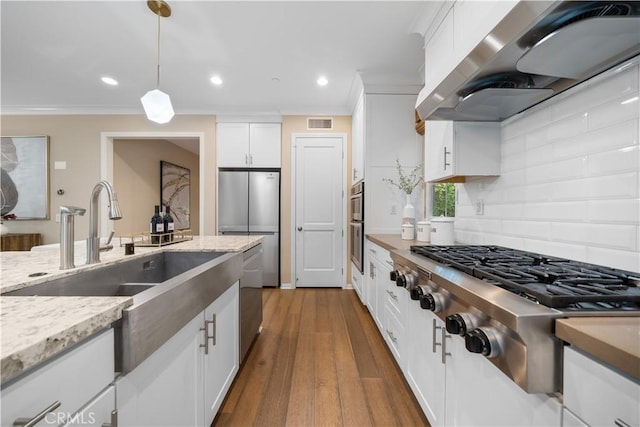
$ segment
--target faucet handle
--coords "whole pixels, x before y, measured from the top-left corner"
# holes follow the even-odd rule
[[[86,211],[86,209],[74,206],[60,206],[60,212],[61,214],[74,215],[78,215],[83,216]]]

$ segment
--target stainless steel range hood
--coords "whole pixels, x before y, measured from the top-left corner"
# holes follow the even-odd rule
[[[419,98],[416,108],[421,118],[427,120],[501,121],[566,90],[640,53],[640,2],[618,1],[521,1],[424,100]]]

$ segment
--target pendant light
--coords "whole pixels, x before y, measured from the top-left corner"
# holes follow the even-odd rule
[[[169,95],[163,92],[159,89],[160,79],[160,21],[161,17],[169,17],[171,14],[171,9],[167,3],[163,0],[148,0],[147,5],[152,12],[157,15],[158,19],[157,55],[157,83],[156,88],[147,92],[141,99],[142,104],[146,114],[147,118],[151,121],[161,124],[168,123],[175,114],[171,102]]]

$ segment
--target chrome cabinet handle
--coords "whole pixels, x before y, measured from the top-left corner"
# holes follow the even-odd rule
[[[437,348],[437,346],[441,346],[442,344],[443,343],[438,343],[436,337],[436,331],[439,329],[443,329],[443,327],[439,326],[437,326],[437,322],[436,319],[431,319],[433,320],[432,341],[432,352],[436,354]]]
[[[377,251],[375,249],[371,248],[369,249],[372,253],[377,254]]]
[[[397,338],[393,335],[392,331],[391,331],[387,329],[386,331],[388,335],[393,343],[397,343]]]
[[[450,163],[447,163],[447,155],[452,153],[448,151],[447,150],[447,146],[443,147],[444,151],[444,170],[446,170],[448,165],[449,167],[450,165]]]
[[[386,260],[385,261],[386,263],[392,267],[393,267],[393,262]]]
[[[397,301],[398,299],[398,297],[391,291],[387,290],[386,292],[388,293],[390,297]]]
[[[630,427],[630,424],[627,423],[619,418],[616,418],[616,420],[614,422],[615,425],[619,427]]]
[[[34,426],[43,419],[44,419],[47,414],[52,412],[56,409],[61,405],[61,401],[56,401],[50,405],[39,413],[33,418],[18,418],[14,421],[13,426],[32,427]]]
[[[447,338],[451,338],[451,336],[447,334],[446,329],[442,327],[439,328],[441,328],[441,332],[442,340],[441,338],[442,344],[442,355],[441,360],[444,365],[446,362],[446,356],[451,356],[452,354],[446,351],[446,340]]]
[[[204,344],[199,344],[201,345],[199,346],[204,348],[205,354],[208,354],[209,342],[210,337],[208,331],[208,325],[213,323],[213,321],[205,320],[204,323],[204,327],[199,329],[201,330],[199,331],[204,331]],[[214,340],[214,344],[215,346],[215,342]]]
[[[245,154],[245,164],[248,165],[249,165],[248,154]]]
[[[211,324],[213,325],[213,335],[210,337],[209,337],[212,341],[212,345],[214,346],[216,345],[217,333],[217,327],[216,316],[215,312],[212,316]]]
[[[103,422],[102,427],[118,427],[118,423],[117,410],[113,410],[111,413],[110,418],[110,422],[108,423],[104,423]]]
[[[374,264],[370,263],[371,277],[373,279],[375,279],[376,275],[376,266]]]
[[[249,157],[249,164],[252,165],[253,163],[252,154],[250,154]]]

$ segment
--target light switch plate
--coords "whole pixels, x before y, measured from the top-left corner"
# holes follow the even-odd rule
[[[483,215],[484,213],[484,202],[481,198],[480,200],[476,201],[475,206],[475,214],[478,215]]]

